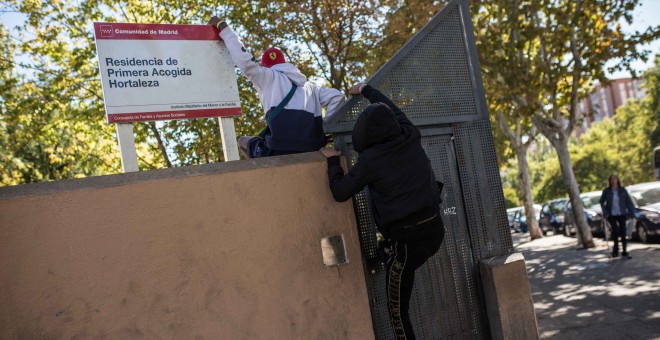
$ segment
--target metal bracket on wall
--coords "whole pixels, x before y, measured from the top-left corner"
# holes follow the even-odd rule
[[[324,266],[331,267],[349,263],[347,256],[345,246],[344,236],[341,234],[339,235],[334,235],[321,238],[321,246],[323,261]]]

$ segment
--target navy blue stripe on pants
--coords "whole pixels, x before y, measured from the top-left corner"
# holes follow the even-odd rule
[[[398,241],[394,241],[390,249],[389,258],[386,265],[386,290],[388,301],[388,309],[394,332],[396,339],[414,340],[415,337],[409,315],[409,303],[413,288],[414,282],[415,270],[427,261],[427,260],[437,252],[444,237],[444,227],[441,226],[438,231],[431,236],[424,240],[406,243]]]

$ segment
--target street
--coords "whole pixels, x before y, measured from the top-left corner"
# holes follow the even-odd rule
[[[518,252],[522,252],[525,258],[538,322],[540,338],[545,339],[660,339],[660,244],[644,244],[637,242],[628,242],[628,250],[633,259],[609,258],[607,245],[602,239],[594,238],[597,247],[586,250],[579,248],[576,239],[561,235],[551,236],[529,242],[529,234],[512,234],[514,246]],[[609,242],[610,250],[613,242]]]

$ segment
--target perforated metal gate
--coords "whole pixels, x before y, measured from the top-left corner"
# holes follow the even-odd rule
[[[512,253],[513,249],[504,207],[504,201],[473,36],[467,0],[457,0],[451,2],[368,81],[393,100],[421,130],[423,147],[431,161],[437,179],[444,183],[441,208],[447,231],[441,250],[416,272],[415,286],[411,300],[410,315],[419,339],[477,339],[490,338],[477,261],[484,258]],[[374,330],[377,339],[394,339],[387,311],[384,266],[377,255],[376,227],[373,218],[368,190],[364,189],[354,200],[371,306]],[[368,101],[359,95],[351,99],[324,127],[335,135],[335,146],[347,156],[351,167],[358,156],[353,150],[350,133],[361,110],[368,105]]]

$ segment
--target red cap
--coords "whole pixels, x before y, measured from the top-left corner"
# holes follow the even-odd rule
[[[269,68],[277,64],[285,63],[285,59],[283,54],[279,49],[275,48],[269,48],[263,53],[262,60],[262,66]]]

